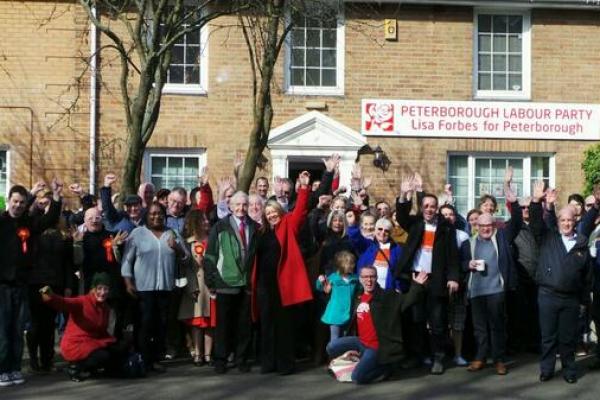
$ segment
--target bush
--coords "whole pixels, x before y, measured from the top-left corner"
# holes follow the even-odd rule
[[[584,192],[584,196],[591,194],[593,190],[593,186],[596,184],[600,184],[600,144],[596,144],[587,149],[584,154],[584,160],[582,163],[582,169],[584,173],[585,183]]]

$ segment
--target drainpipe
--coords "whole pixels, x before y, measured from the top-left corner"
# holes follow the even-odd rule
[[[90,71],[91,75],[90,80],[90,104],[89,139],[90,143],[89,154],[89,194],[95,194],[96,190],[96,167],[97,137],[97,64],[98,38],[97,29],[94,23],[90,21],[90,51],[91,55],[90,62]],[[93,17],[97,19],[97,10],[94,4],[91,9]]]
[[[17,109],[29,111],[30,116],[29,127],[29,185],[30,189],[33,185],[33,130],[34,116],[34,112],[32,108],[27,106],[0,106],[0,109],[4,109],[13,110]]]

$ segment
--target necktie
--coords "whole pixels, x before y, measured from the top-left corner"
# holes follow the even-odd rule
[[[239,233],[242,244],[243,249],[246,250],[246,241],[245,224],[244,219],[240,219],[239,229]]]

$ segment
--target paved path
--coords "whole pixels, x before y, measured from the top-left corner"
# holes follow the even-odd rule
[[[328,399],[449,399],[463,400],[474,399],[480,400],[503,399],[587,399],[600,400],[600,371],[587,372],[585,366],[587,360],[580,361],[581,376],[578,385],[567,385],[559,374],[554,380],[542,384],[537,380],[538,372],[535,358],[531,357],[517,360],[506,377],[496,376],[491,368],[477,373],[469,373],[463,368],[451,368],[443,376],[431,376],[422,371],[399,372],[389,381],[365,386],[337,383],[321,368],[307,368],[294,375],[282,377],[274,375],[261,375],[257,373],[243,374],[233,371],[217,377],[209,367],[198,368],[186,363],[172,364],[163,375],[152,375],[145,379],[129,380],[98,379],[77,383],[70,382],[61,372],[45,376],[30,376],[26,385],[0,388],[0,400],[71,400],[181,399],[190,400],[223,399]]]

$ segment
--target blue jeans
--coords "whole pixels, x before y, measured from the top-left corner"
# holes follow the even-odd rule
[[[382,365],[377,362],[377,350],[367,347],[362,344],[357,336],[350,336],[337,339],[329,343],[326,348],[328,355],[333,358],[337,357],[351,350],[357,351],[360,355],[360,360],[352,373],[352,380],[358,384],[366,384],[385,374],[389,373],[390,369],[390,365]]]
[[[0,284],[0,374],[21,370],[21,363],[22,359],[24,342],[23,340],[25,324],[29,317],[26,286],[12,286],[4,284]]]
[[[346,333],[347,324],[343,324],[345,325],[330,325],[330,339],[329,343],[331,343],[336,340],[345,335]]]

